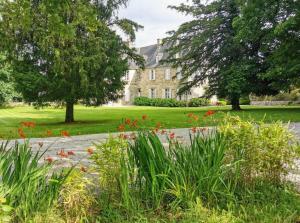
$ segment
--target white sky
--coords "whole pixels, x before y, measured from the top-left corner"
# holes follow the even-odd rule
[[[186,3],[188,0],[130,0],[127,8],[120,10],[119,16],[120,18],[124,17],[132,20],[139,23],[140,25],[144,26],[144,29],[139,31],[137,34],[135,45],[137,47],[155,44],[158,38],[162,38],[166,37],[166,32],[176,29],[184,22],[191,19],[181,14],[176,11],[167,8],[168,5],[178,5],[181,3]]]

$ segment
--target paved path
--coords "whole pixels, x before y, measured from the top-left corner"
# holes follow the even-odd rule
[[[59,137],[45,138],[35,138],[30,140],[30,144],[33,150],[42,150],[49,148],[45,156],[46,157],[58,157],[57,153],[62,150],[66,152],[70,151],[74,151],[75,155],[64,159],[58,159],[57,161],[59,166],[68,166],[72,164],[78,163],[79,160],[83,165],[87,165],[89,161],[88,158],[89,156],[86,150],[91,147],[96,143],[100,143],[106,140],[109,136],[109,134],[94,134],[92,135],[73,136],[66,138]],[[166,131],[168,132],[174,132],[177,137],[178,135],[179,140],[188,141],[189,139],[189,128],[183,129],[176,129]],[[288,177],[293,181],[297,182],[300,189],[300,160],[296,161],[296,170],[290,173]],[[300,140],[300,123],[291,123],[290,126],[291,131],[294,132],[298,139]],[[160,136],[161,140],[166,144],[166,136]],[[110,134],[113,136],[117,136],[121,133]],[[44,146],[40,147],[41,142]]]

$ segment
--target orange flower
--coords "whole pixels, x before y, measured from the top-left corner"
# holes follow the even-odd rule
[[[125,129],[125,125],[124,124],[120,124],[118,127],[118,131],[122,131],[122,133]]]
[[[156,125],[157,130],[158,129],[161,128],[161,123],[159,121]]]
[[[174,139],[175,137],[175,133],[170,133],[169,136],[170,139]]]
[[[136,128],[138,127],[138,120],[134,120],[131,125],[131,127]]]
[[[94,151],[92,148],[88,148],[87,151],[88,154],[91,155],[95,152]]]
[[[142,118],[142,120],[144,120],[148,119],[148,116],[147,115],[143,115]]]
[[[198,128],[194,127],[191,129],[192,133],[196,133],[197,131],[197,129]]]
[[[69,151],[66,153],[70,156],[74,156],[75,155],[74,151]]]
[[[54,159],[52,157],[48,157],[43,160],[47,161],[49,164],[53,163]]]
[[[193,113],[189,113],[187,116],[190,118],[191,118],[195,115]]]
[[[200,120],[199,119],[199,117],[195,115],[194,114],[193,119],[196,121]]]
[[[67,131],[61,131],[61,136],[66,137],[70,137],[70,133]]]
[[[207,117],[215,114],[215,111],[210,110],[205,113],[205,117]]]
[[[125,119],[125,124],[128,125],[132,124],[131,123],[131,120],[128,118]]]
[[[65,152],[62,148],[61,151],[56,154],[58,155],[62,158],[67,158],[68,156],[67,152],[66,154]]]
[[[18,128],[18,133],[20,138],[25,139],[26,137],[26,136],[22,128]]]
[[[33,122],[21,122],[21,125],[24,127],[31,128],[35,128],[35,123]]]
[[[47,130],[46,133],[47,136],[49,137],[53,135],[52,131],[51,130]]]
[[[162,130],[161,133],[161,135],[165,135],[166,134],[166,130]]]
[[[81,166],[80,170],[83,172],[87,172],[87,168],[83,166]]]

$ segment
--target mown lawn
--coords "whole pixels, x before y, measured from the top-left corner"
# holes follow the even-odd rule
[[[79,106],[75,106],[75,115],[76,123],[68,124],[63,124],[65,112],[65,109],[48,108],[37,110],[32,107],[26,106],[21,107],[5,108],[0,109],[0,138],[10,139],[18,137],[18,130],[21,122],[28,121],[32,121],[36,123],[35,129],[24,129],[27,137],[45,137],[47,130],[51,130],[54,136],[58,136],[62,130],[69,131],[71,135],[75,135],[101,133],[116,132],[121,122],[126,118],[135,119],[139,119],[139,126],[148,127],[154,127],[158,121],[166,128],[174,128],[193,127],[196,123],[190,123],[187,114],[193,113],[199,116],[198,126],[209,126],[216,125],[221,121],[223,116],[227,113],[238,115],[244,119],[249,119],[260,120],[264,119],[268,122],[275,120],[281,120],[284,122],[300,122],[300,106],[265,107],[243,106],[243,110],[238,112],[231,112],[229,106],[223,107],[180,108],[167,108],[145,107],[96,107],[98,108]],[[218,112],[210,118],[203,118],[205,113],[209,110],[214,110]],[[140,118],[144,115],[148,115],[148,119],[142,122]]]

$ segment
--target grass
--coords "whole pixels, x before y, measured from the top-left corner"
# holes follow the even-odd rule
[[[0,138],[18,138],[18,128],[23,121],[35,121],[36,127],[30,131],[26,130],[26,137],[46,137],[46,131],[51,130],[54,136],[58,136],[62,130],[69,131],[71,135],[76,135],[91,134],[113,132],[117,132],[117,126],[126,118],[134,119],[136,118],[140,119],[145,114],[150,118],[143,124],[147,127],[154,127],[157,122],[161,122],[165,128],[178,128],[191,127],[192,124],[188,122],[187,113],[194,113],[200,116],[199,126],[210,126],[218,124],[225,113],[229,112],[234,115],[238,115],[244,119],[264,120],[267,122],[274,120],[281,120],[284,122],[300,122],[300,106],[263,107],[243,106],[243,111],[235,112],[231,112],[229,106],[223,107],[180,108],[135,107],[125,107],[121,108],[113,107],[102,107],[92,108],[79,105],[75,107],[75,118],[76,122],[72,124],[67,124],[63,123],[65,113],[65,109],[48,108],[37,110],[32,107],[26,106],[7,108],[0,109]],[[215,110],[219,112],[212,118],[201,119],[207,110]]]

